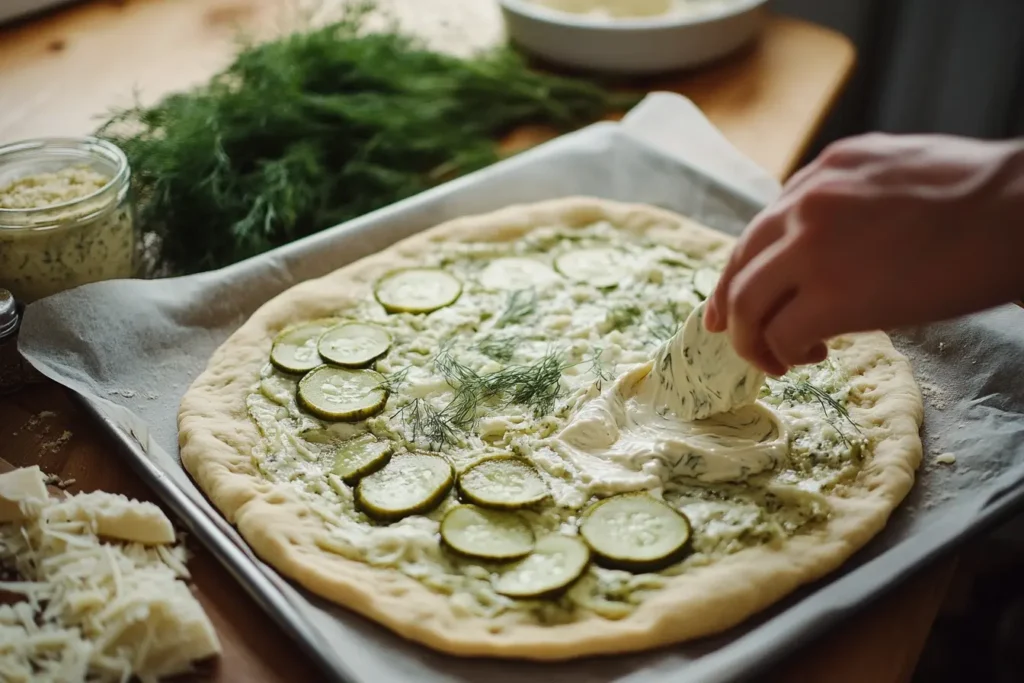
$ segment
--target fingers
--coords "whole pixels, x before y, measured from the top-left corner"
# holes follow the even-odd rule
[[[820,362],[827,357],[827,348],[823,340],[830,336],[823,326],[823,317],[813,299],[804,292],[800,292],[781,307],[765,326],[763,342],[774,358],[788,370],[790,367]]]
[[[704,325],[710,332],[722,332],[727,328],[729,317],[729,292],[733,279],[749,262],[784,235],[784,222],[780,215],[765,211],[756,218],[733,250],[714,291],[705,306]]]
[[[786,365],[765,342],[764,328],[796,293],[795,269],[791,267],[791,252],[789,240],[783,239],[772,244],[754,257],[735,278],[728,295],[728,327],[733,345],[739,355],[769,374],[778,375],[785,373]]]
[[[828,348],[825,342],[819,342],[814,345],[808,353],[797,365],[803,365],[816,364],[824,361],[828,356]]]
[[[877,156],[876,148],[881,144],[873,134],[838,141],[828,146],[810,163],[795,173],[784,185],[783,195],[788,196],[798,191],[823,172],[831,169],[838,170],[845,170],[855,168],[869,162]]]
[[[795,208],[794,195],[799,195],[800,190],[837,175],[842,176],[842,172],[867,163],[876,156],[875,148],[884,143],[879,136],[867,135],[835,143],[826,148],[814,161],[795,174],[786,184],[781,199],[755,218],[733,251],[714,292],[706,304],[704,318],[705,327],[711,332],[721,332],[727,329],[729,317],[727,306],[732,280],[749,261],[784,234],[787,217]]]

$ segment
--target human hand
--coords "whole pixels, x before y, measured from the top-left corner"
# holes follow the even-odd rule
[[[714,333],[728,330],[738,353],[768,374],[780,376],[792,366],[822,361],[827,355],[826,341],[836,335],[946,319],[1014,300],[1024,293],[1024,144],[995,143],[941,136],[895,136],[872,134],[835,143],[787,183],[779,200],[756,217],[738,242],[705,311],[705,326]]]

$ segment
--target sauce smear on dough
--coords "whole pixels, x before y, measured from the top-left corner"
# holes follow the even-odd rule
[[[785,458],[789,440],[785,423],[774,411],[756,401],[766,376],[737,355],[727,335],[708,332],[703,325],[703,306],[698,306],[690,315],[681,330],[660,348],[654,360],[626,372],[601,394],[583,407],[558,437],[561,447],[591,486],[591,494],[604,495],[625,491],[661,489],[670,478],[683,477],[713,483],[745,480],[752,475],[778,468]]]

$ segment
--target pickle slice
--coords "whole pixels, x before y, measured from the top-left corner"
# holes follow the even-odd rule
[[[453,485],[454,473],[450,464],[444,457],[428,454],[415,453],[395,456],[382,469],[361,479],[355,489],[355,502],[367,515],[381,521],[390,522],[412,515],[428,512],[440,504]]]
[[[335,454],[333,472],[341,478],[343,482],[349,485],[354,485],[362,478],[378,470],[387,464],[393,452],[393,448],[391,444],[385,441],[381,441],[372,435],[364,435],[340,444]]]
[[[530,553],[534,546],[534,534],[525,520],[516,513],[490,510],[470,505],[460,505],[450,510],[441,522],[440,531],[442,539],[447,547],[462,555],[490,561],[503,561],[519,559]]]
[[[374,293],[377,300],[389,313],[428,313],[452,304],[458,299],[462,291],[462,283],[449,273],[437,268],[409,268],[391,272],[383,277],[377,282]]]
[[[335,325],[338,321],[329,319],[309,322],[286,329],[275,338],[270,355],[271,363],[280,370],[290,373],[304,373],[320,365],[322,361],[317,351],[317,341],[324,332]]]
[[[531,287],[542,287],[563,279],[551,267],[536,259],[517,257],[509,257],[494,259],[481,271],[478,280],[483,287],[493,290],[518,290]]]
[[[680,560],[691,535],[691,526],[687,517],[677,510],[645,493],[628,493],[613,496],[595,503],[585,512],[580,525],[580,533],[593,552],[597,563],[608,567],[637,572],[656,571]]]
[[[695,272],[693,280],[693,287],[695,292],[700,296],[705,299],[709,298],[716,288],[720,275],[718,271],[708,268],[701,268]]]
[[[607,248],[588,248],[568,252],[556,258],[555,263],[555,268],[564,275],[572,280],[589,284],[599,288],[609,288],[618,285],[629,273],[629,268],[624,254],[618,250]]]
[[[536,541],[533,552],[500,575],[493,583],[496,592],[511,598],[541,598],[556,597],[573,584],[586,570],[590,561],[590,549],[580,538],[556,534],[551,534]]]
[[[297,395],[301,407],[318,417],[328,420],[348,421],[350,422],[365,419],[383,410],[388,398],[388,391],[382,386],[386,379],[380,374],[370,370],[355,370],[322,365],[309,372],[299,381]]]
[[[527,507],[544,501],[549,495],[548,488],[538,471],[528,462],[513,456],[496,456],[477,463],[466,470],[459,476],[458,485],[461,496],[467,501],[483,507],[498,509],[515,509]]]
[[[380,326],[366,323],[343,323],[327,330],[320,337],[317,344],[319,355],[326,361],[343,367],[363,367],[385,354],[391,346],[392,340],[390,334]]]

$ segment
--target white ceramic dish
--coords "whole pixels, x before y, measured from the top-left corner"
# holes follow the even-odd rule
[[[652,74],[693,67],[722,57],[741,47],[757,35],[765,21],[767,0],[735,0],[699,13],[668,14],[643,18],[613,19],[554,10],[529,0],[499,0],[510,38],[524,50],[550,62],[589,71],[626,75]]]

